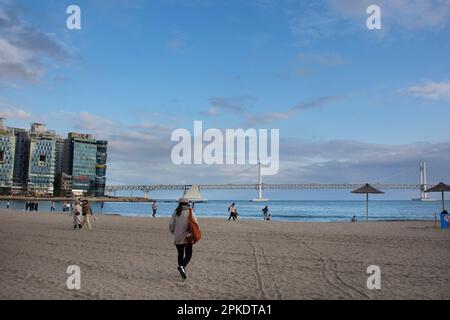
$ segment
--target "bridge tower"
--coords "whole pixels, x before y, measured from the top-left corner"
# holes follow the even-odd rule
[[[261,162],[258,162],[258,177],[259,175],[258,182],[258,198],[255,198],[251,201],[256,202],[265,202],[270,201],[266,198],[263,198],[263,184],[261,170]]]
[[[420,197],[412,200],[419,201],[434,201],[434,199],[429,198],[427,193],[425,192],[427,189],[427,173],[426,162],[423,161],[419,163],[420,175]]]
[[[424,199],[428,199],[428,194],[424,192],[427,190],[427,185],[426,166],[426,162],[421,162],[419,165],[420,169],[421,181],[420,198],[426,200]]]

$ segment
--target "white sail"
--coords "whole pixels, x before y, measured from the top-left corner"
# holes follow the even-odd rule
[[[183,197],[188,199],[193,202],[206,202],[206,199],[202,199],[202,197],[198,185],[192,185],[190,188],[184,191]]]

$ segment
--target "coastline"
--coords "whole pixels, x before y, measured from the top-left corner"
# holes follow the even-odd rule
[[[436,230],[432,222],[409,221],[356,223],[334,222],[326,223],[241,220],[232,223],[224,219],[198,218],[204,238],[194,247],[194,256],[188,267],[189,279],[182,281],[176,269],[176,251],[168,227],[169,218],[162,218],[97,215],[92,231],[72,229],[72,218],[65,214],[41,212],[37,214],[0,209],[0,299],[7,299],[251,299],[450,299],[450,281],[447,275],[450,267],[450,231]],[[79,265],[82,275],[81,290],[68,290],[65,286],[67,278],[66,270],[69,265]],[[367,290],[367,268],[370,264],[381,267],[382,285],[381,290]]]
[[[60,202],[69,201],[75,201],[76,197],[68,198],[70,197],[39,197],[17,196],[6,196],[2,195],[4,196],[0,196],[0,201],[50,201]],[[151,202],[154,200],[149,198],[127,197],[83,197],[81,198],[86,199],[92,202]]]

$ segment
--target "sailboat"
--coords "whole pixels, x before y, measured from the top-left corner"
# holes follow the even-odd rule
[[[196,203],[206,203],[207,201],[207,199],[202,198],[200,191],[199,185],[193,184],[195,185],[192,185],[188,188],[186,188],[183,194],[183,198],[187,198],[190,201]]]

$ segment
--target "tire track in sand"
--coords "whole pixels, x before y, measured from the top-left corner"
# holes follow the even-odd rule
[[[263,245],[255,241],[253,234],[249,242],[253,252],[252,254],[255,264],[255,272],[260,291],[259,297],[263,296],[263,299],[267,299],[272,295],[268,295],[266,286],[263,280],[263,271],[269,275],[271,279],[270,281],[272,284],[269,289],[275,293],[277,299],[281,300],[282,296],[280,289],[278,288],[276,279],[271,269],[270,270],[270,265]],[[262,264],[257,256],[260,256],[264,259]]]
[[[321,272],[324,278],[329,285],[351,298],[355,299],[354,292],[359,296],[355,298],[364,297],[362,298],[371,299],[367,294],[344,281],[341,276],[339,271],[338,264],[333,258],[326,254],[318,250],[311,247],[302,239],[300,242],[300,246],[304,249],[320,259],[323,266]],[[347,288],[348,290],[343,289]],[[338,282],[338,284],[335,283]]]

